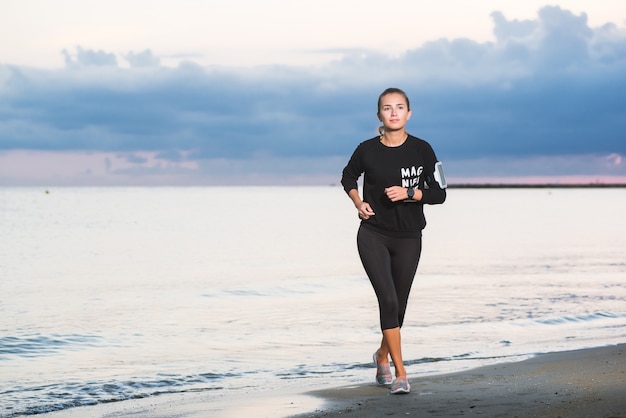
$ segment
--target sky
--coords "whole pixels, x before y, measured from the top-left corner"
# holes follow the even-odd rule
[[[579,1],[447,0],[438,1],[400,0],[391,3],[347,0],[232,0],[228,2],[180,0],[176,1],[0,0],[0,186],[337,184],[354,147],[377,133],[376,100],[385,87],[400,87],[409,94],[413,115],[407,126],[409,133],[429,141],[444,166],[450,183],[493,182],[626,183],[626,1]]]

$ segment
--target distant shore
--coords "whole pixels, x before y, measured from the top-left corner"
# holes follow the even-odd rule
[[[447,188],[470,188],[475,189],[502,188],[626,188],[626,183],[610,183],[605,184],[601,183],[579,184],[549,184],[551,183],[543,184],[471,184],[449,184]]]
[[[591,188],[626,188],[626,183],[449,183],[446,188],[453,189],[526,189],[549,188],[566,188],[570,189]],[[341,185],[333,183],[328,186],[335,187],[341,187]]]

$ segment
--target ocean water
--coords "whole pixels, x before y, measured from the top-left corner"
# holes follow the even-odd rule
[[[173,393],[202,392],[220,398],[239,393],[298,386],[306,389],[373,382],[372,354],[380,340],[376,300],[356,253],[357,215],[341,188],[328,187],[50,188],[0,188],[0,417],[11,417]],[[518,360],[543,352],[593,347],[626,342],[626,189],[451,189],[445,205],[426,207],[428,225],[424,233],[424,247],[403,330],[403,349],[410,376],[449,372],[487,364]]]

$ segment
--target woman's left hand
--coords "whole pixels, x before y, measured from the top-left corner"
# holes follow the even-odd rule
[[[385,193],[389,199],[393,202],[395,202],[408,199],[407,190],[408,189],[398,186],[392,186],[384,189]]]
[[[407,188],[399,186],[392,186],[384,189],[386,195],[392,202],[403,201],[408,199]],[[421,191],[417,189],[415,195],[414,200],[421,200]]]

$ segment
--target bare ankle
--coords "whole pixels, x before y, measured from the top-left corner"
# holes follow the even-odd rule
[[[376,351],[376,358],[378,363],[384,364],[389,362],[388,355],[388,353],[384,355],[380,349]]]
[[[402,369],[396,368],[395,371],[396,378],[402,377],[406,377],[407,375],[406,371],[403,367]]]

